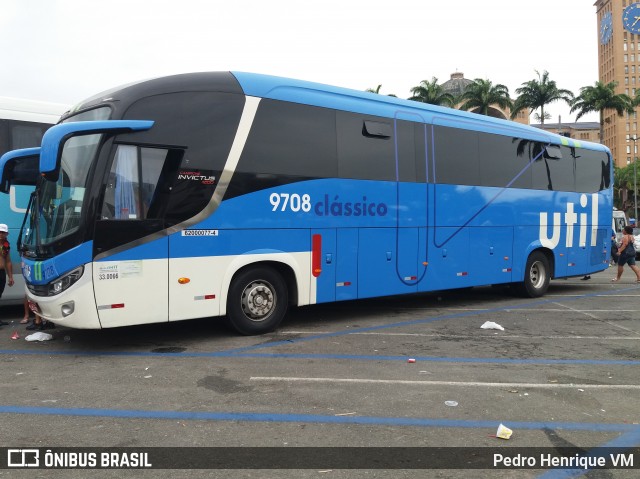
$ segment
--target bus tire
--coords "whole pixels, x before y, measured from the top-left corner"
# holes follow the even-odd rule
[[[518,292],[524,296],[534,298],[543,296],[547,291],[549,285],[551,274],[549,261],[545,254],[539,251],[535,251],[530,254],[527,260],[523,282],[519,284]]]
[[[253,267],[240,272],[233,280],[230,287],[227,303],[227,316],[230,323],[236,331],[244,335],[255,335],[269,332],[275,329],[283,319],[287,311],[288,305],[288,293],[285,281],[279,273],[269,267]]]

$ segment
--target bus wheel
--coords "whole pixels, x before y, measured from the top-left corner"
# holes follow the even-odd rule
[[[548,259],[542,252],[534,251],[528,258],[526,266],[524,280],[519,289],[521,294],[527,297],[539,297],[544,295],[548,288],[550,280],[550,268]]]
[[[240,333],[246,335],[262,334],[274,330],[285,316],[288,305],[288,292],[283,278],[273,269],[265,267],[249,268],[241,273],[232,281],[229,292],[227,307],[227,316],[232,326]]]

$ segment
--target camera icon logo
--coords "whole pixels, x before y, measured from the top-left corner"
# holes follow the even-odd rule
[[[8,449],[7,464],[8,468],[24,468],[39,467],[40,463],[39,459],[40,449]]]

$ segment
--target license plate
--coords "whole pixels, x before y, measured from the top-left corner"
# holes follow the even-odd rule
[[[29,309],[33,312],[39,314],[41,312],[39,307],[37,303],[30,300],[28,302]]]

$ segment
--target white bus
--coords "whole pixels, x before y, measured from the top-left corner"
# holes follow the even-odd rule
[[[70,108],[67,105],[23,99],[0,97],[0,156],[6,152],[12,150],[40,146],[43,134],[49,127],[58,122],[61,115]],[[21,272],[19,255],[17,249],[16,241],[24,218],[30,194],[34,188],[30,186],[12,186],[9,195],[0,195],[0,222],[9,225],[9,241],[11,245],[11,257],[15,282],[13,287],[6,287],[0,301],[0,305],[17,304],[23,300],[25,292],[25,286]]]
[[[615,208],[613,209],[612,224],[612,229],[616,236],[617,241],[620,241],[623,235],[624,227],[628,225],[627,219],[623,211],[618,210]]]

